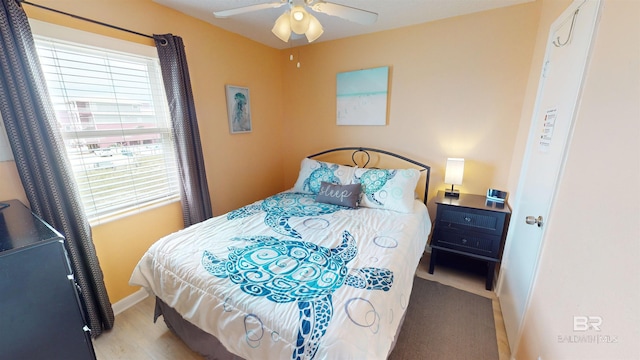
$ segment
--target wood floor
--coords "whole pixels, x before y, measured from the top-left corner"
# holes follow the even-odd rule
[[[94,348],[98,360],[122,359],[133,360],[143,360],[147,359],[160,360],[202,360],[203,358],[196,353],[192,351],[167,328],[162,318],[159,318],[157,322],[153,324],[154,302],[154,297],[147,298],[116,316],[115,325],[112,330],[104,333],[94,340]]]
[[[201,360],[202,357],[188,349],[178,338],[169,331],[160,317],[155,325],[152,321],[154,306],[154,299],[149,297],[141,302],[117,315],[114,329],[103,334],[94,340],[94,347],[98,360],[124,359],[131,360],[141,360],[145,359],[160,360],[185,360],[194,359]],[[499,355],[499,360],[510,360],[510,353],[500,307],[495,292],[484,290],[485,279],[482,275],[467,271],[462,271],[452,267],[437,266],[433,275],[427,273],[429,259],[427,254],[422,260],[417,271],[417,276],[447,285],[485,297],[492,299]]]

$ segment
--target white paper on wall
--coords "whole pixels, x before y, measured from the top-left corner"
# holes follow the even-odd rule
[[[543,152],[547,152],[551,143],[554,128],[557,117],[557,108],[553,108],[546,111],[544,119],[540,136],[539,145],[539,150]]]

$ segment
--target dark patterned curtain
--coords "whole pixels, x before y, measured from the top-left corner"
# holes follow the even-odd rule
[[[1,34],[0,51],[0,110],[8,135],[18,171],[32,210],[64,235],[66,239],[65,243],[87,312],[89,325],[93,336],[98,336],[102,331],[113,327],[114,317],[95,250],[88,221],[85,215],[66,154],[37,54],[29,24],[25,13],[16,0],[1,0],[0,29]]]
[[[180,37],[169,34],[154,36],[159,57],[165,89],[171,114],[173,131],[181,182],[181,197],[184,223],[185,227],[202,221],[212,217],[212,210],[205,170],[201,144],[187,63],[183,43]]]

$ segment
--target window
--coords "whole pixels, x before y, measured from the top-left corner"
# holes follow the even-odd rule
[[[155,48],[147,55],[104,48],[37,35],[36,28],[32,26],[37,50],[68,156],[77,182],[84,207],[90,221],[95,222],[162,202],[178,200],[179,195],[177,169],[171,136],[170,117]],[[68,29],[72,33],[82,33],[84,37],[99,36]]]
[[[1,115],[0,116],[0,162],[5,161],[13,160],[13,157],[8,138]]]

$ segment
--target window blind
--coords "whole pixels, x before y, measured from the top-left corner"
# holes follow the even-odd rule
[[[170,127],[170,118],[158,60],[154,58],[72,43],[40,36],[35,36],[36,46],[59,126],[64,139],[68,156],[78,185],[85,211],[92,222],[143,208],[160,202],[175,201],[179,196],[177,169]]]
[[[5,161],[13,160],[13,157],[8,138],[1,114],[0,117],[0,162]]]

